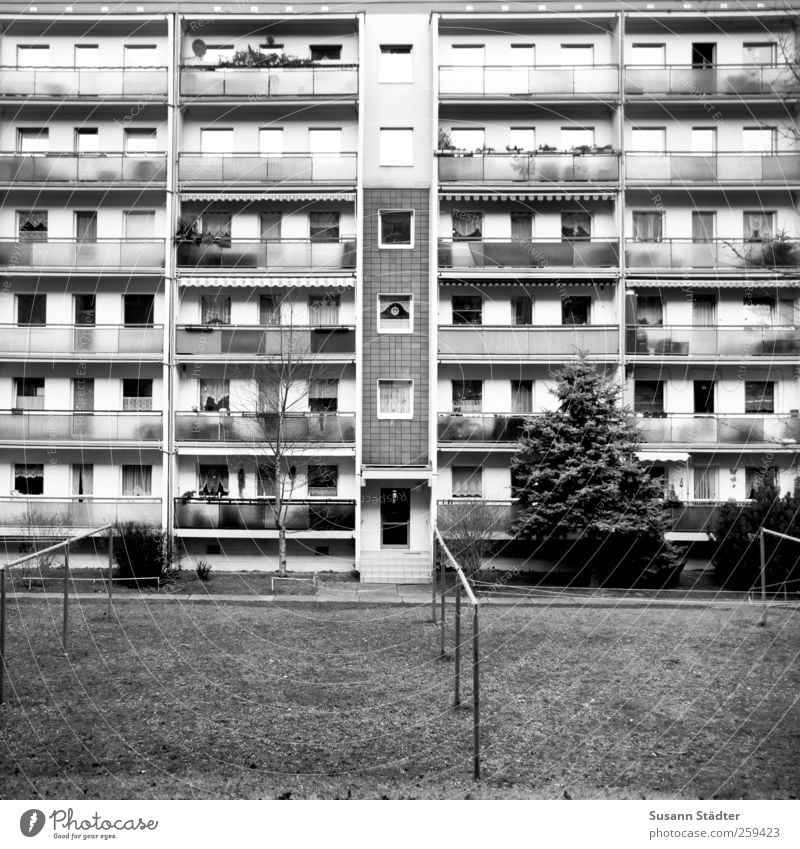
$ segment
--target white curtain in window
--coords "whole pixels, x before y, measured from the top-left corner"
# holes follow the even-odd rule
[[[410,414],[410,381],[381,381],[379,385],[380,391],[380,412],[384,414]]]
[[[641,241],[656,242],[662,240],[663,230],[663,222],[662,215],[657,212],[633,212],[633,231],[634,239]]]
[[[198,477],[198,491],[200,495],[223,496],[227,495],[229,491],[229,475],[227,466],[209,465],[200,465]]]
[[[126,496],[149,496],[151,493],[152,481],[152,467],[139,465],[123,465],[122,470],[122,494]]]
[[[203,324],[230,324],[231,316],[231,300],[230,296],[226,296],[216,292],[215,295],[201,296],[201,320]]]
[[[717,489],[718,467],[707,467],[694,470],[694,499],[711,500],[717,498]]]
[[[772,237],[772,217],[771,213],[756,212],[744,212],[744,239],[754,241],[767,240]]]
[[[452,472],[452,491],[453,497],[473,497],[478,498],[482,496],[482,489],[481,470],[478,468],[462,467],[453,467]]]
[[[77,464],[72,466],[72,493],[75,495],[93,495],[93,465],[89,464]]]

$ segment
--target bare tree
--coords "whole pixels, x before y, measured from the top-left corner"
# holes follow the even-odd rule
[[[490,556],[494,542],[505,531],[503,512],[481,500],[451,501],[441,507],[437,523],[440,532],[452,554],[462,567],[467,576],[473,576],[481,570],[484,561]]]

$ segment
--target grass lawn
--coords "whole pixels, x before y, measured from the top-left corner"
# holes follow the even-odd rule
[[[0,798],[265,798],[282,797],[529,798],[659,798],[795,798],[800,788],[799,614],[775,609],[766,630],[756,626],[759,609],[744,603],[734,609],[484,608],[482,615],[484,781],[470,781],[471,714],[451,709],[453,662],[435,660],[439,633],[427,620],[428,610],[394,606],[120,604],[117,621],[106,620],[104,603],[73,604],[70,659],[59,650],[60,607],[38,599],[9,603],[7,704],[0,708]],[[464,695],[468,700],[470,676],[466,666]]]

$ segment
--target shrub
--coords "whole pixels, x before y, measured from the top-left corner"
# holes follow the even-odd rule
[[[198,579],[203,582],[209,581],[211,576],[212,565],[206,561],[200,560],[197,564],[195,569]]]
[[[172,563],[172,548],[169,535],[163,528],[139,522],[131,521],[117,523],[114,529],[115,533],[113,548],[114,557],[119,569],[119,577],[127,581],[129,585],[136,586],[143,584],[158,584],[166,578],[166,571]]]

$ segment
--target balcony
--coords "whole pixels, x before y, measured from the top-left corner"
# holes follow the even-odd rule
[[[5,535],[16,534],[31,537],[34,532],[63,538],[63,528],[95,528],[120,521],[134,521],[161,526],[161,500],[157,498],[135,497],[104,498],[89,496],[55,498],[44,496],[16,495],[12,497],[0,497],[0,527]]]
[[[664,67],[625,66],[625,95],[649,97],[654,96],[680,96],[697,98],[701,96],[725,96],[738,99],[745,96],[768,97],[779,97],[798,90],[798,84],[789,65],[783,64],[751,65],[722,65],[704,68],[698,68],[687,65],[671,65]]]
[[[526,416],[522,414],[494,413],[450,413],[438,413],[438,443],[515,443],[521,435]]]
[[[355,330],[354,326],[320,327],[305,327],[206,325],[184,325],[177,328],[176,350],[178,355],[216,358],[226,356],[250,358],[254,357],[273,356],[279,357],[291,352],[295,358],[321,357],[340,358],[352,358],[355,352]]]
[[[0,353],[6,355],[38,355],[50,357],[70,354],[95,358],[100,355],[129,355],[137,358],[160,357],[163,347],[163,327],[159,325],[132,327],[109,325],[57,325],[35,326],[0,325]]]
[[[108,67],[104,68],[44,67],[38,68],[0,67],[0,91],[4,97],[62,98],[72,100],[76,98],[107,99],[165,100],[167,93],[167,67]]]
[[[7,443],[48,442],[58,441],[88,443],[93,442],[159,442],[162,438],[162,412],[81,412],[57,410],[30,410],[14,409],[0,412],[0,440]]]
[[[278,415],[253,413],[234,413],[177,412],[175,420],[177,441],[194,442],[242,443],[275,444],[279,423],[281,427],[281,441],[285,446],[312,444],[355,444],[355,414],[334,412],[328,413],[290,413],[280,421]]]
[[[637,417],[642,442],[650,444],[680,444],[695,448],[701,445],[713,447],[718,446],[738,446],[765,445],[777,448],[785,447],[797,450],[800,439],[800,417],[795,416],[770,414],[717,415],[711,414],[664,414],[663,416],[647,417]]]
[[[321,65],[309,67],[287,68],[247,68],[185,67],[181,68],[180,93],[183,98],[256,98],[260,99],[315,98],[335,99],[354,98],[358,95],[358,65]]]
[[[626,261],[628,269],[653,270],[716,269],[721,270],[752,269],[766,272],[796,268],[800,259],[800,239],[777,239],[769,241],[747,241],[740,238],[730,238],[696,242],[689,239],[664,239],[660,241],[642,241],[626,239]]]
[[[794,153],[775,154],[744,152],[729,152],[712,154],[698,153],[669,152],[660,154],[628,153],[626,157],[626,178],[629,183],[640,183],[646,185],[677,183],[681,185],[688,184],[761,184],[772,183],[782,186],[800,181],[800,154]]]
[[[255,153],[228,155],[193,153],[180,153],[178,167],[179,182],[184,186],[220,184],[234,188],[254,184],[354,184],[357,176],[357,153],[347,152],[326,154],[308,153],[293,153],[262,155]]]
[[[478,357],[520,358],[524,359],[573,357],[580,351],[587,351],[591,357],[612,356],[618,353],[619,343],[617,326],[587,326],[563,325],[523,326],[445,325],[439,327],[439,357],[447,359],[460,359]]]
[[[666,357],[706,357],[740,359],[752,357],[780,357],[800,354],[800,332],[793,326],[709,326],[705,327],[689,326],[663,326],[637,325],[627,327],[626,349],[628,355]]]
[[[551,100],[555,98],[567,96],[584,100],[601,100],[616,97],[619,90],[618,67],[614,65],[592,66],[439,66],[439,91],[440,99],[458,98],[463,99],[485,98],[492,99],[505,99],[522,97]]]
[[[444,153],[438,157],[438,177],[440,182],[549,184],[599,182],[614,182],[619,180],[619,154],[593,152],[582,154],[559,152],[532,153],[494,153],[455,155]]]
[[[487,240],[455,241],[447,239],[439,239],[438,262],[440,269],[533,269],[568,268],[574,270],[585,268],[613,267],[618,265],[618,241],[614,239],[600,239],[581,241],[523,240]]]
[[[355,269],[356,257],[356,243],[354,239],[331,242],[314,241],[306,239],[269,241],[242,241],[205,243],[183,242],[178,243],[178,266],[195,268],[256,269],[266,271],[284,271],[295,269],[338,271],[351,271]]]
[[[0,152],[0,184],[12,184],[16,187],[25,183],[49,186],[60,184],[94,184],[119,186],[130,185],[142,186],[166,184],[166,154],[130,155],[119,153],[97,154],[48,153],[24,154],[9,152]]]
[[[484,509],[488,511],[487,519],[491,526],[491,538],[507,539],[513,537],[512,526],[517,514],[517,504],[513,501],[493,501],[482,499],[455,498],[437,501],[437,525],[445,536],[447,536],[447,527],[453,523],[462,524],[472,504],[481,507],[481,522],[484,517]]]
[[[677,532],[702,532],[709,533],[713,532],[718,516],[723,504],[715,502],[690,502],[677,505],[669,506],[670,520],[670,530]]]
[[[164,265],[164,241],[159,239],[139,240],[116,240],[104,239],[91,242],[68,239],[57,239],[45,241],[24,241],[0,238],[0,266],[10,270],[50,270],[83,268],[90,269],[127,271],[132,270],[163,269]]]
[[[175,499],[175,528],[181,530],[228,530],[248,532],[257,531],[272,531],[277,534],[272,503],[269,499]],[[322,501],[310,500],[293,500],[289,506],[286,521],[287,531],[345,532],[352,533],[355,527],[355,500]]]

